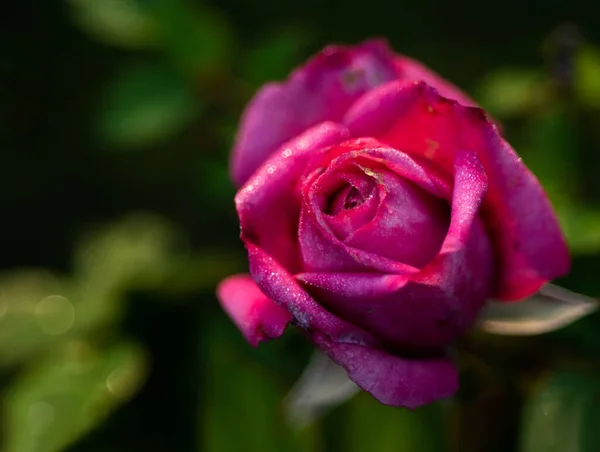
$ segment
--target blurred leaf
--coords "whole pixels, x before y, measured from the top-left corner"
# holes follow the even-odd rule
[[[487,75],[479,87],[477,97],[483,107],[487,109],[494,115],[500,117],[507,117],[526,113],[538,107],[545,102],[548,95],[546,83],[538,71],[525,69],[510,68],[496,69]]]
[[[319,351],[315,351],[303,373],[287,396],[285,401],[287,416],[291,424],[296,428],[301,428],[311,423],[325,410],[343,403],[347,401],[360,391],[357,385],[349,379],[346,370],[335,363],[325,354]]]
[[[137,0],[67,0],[71,7],[71,11],[74,21],[87,33],[92,37],[108,44],[129,48],[142,48],[155,46],[159,39],[157,23],[141,6]]]
[[[183,78],[168,70],[154,65],[137,65],[124,68],[114,79],[107,88],[106,95],[100,114],[98,126],[102,139],[114,146],[134,148],[150,145],[170,138],[192,122],[204,107],[190,90]]]
[[[48,271],[34,269],[16,271],[0,275],[0,366],[11,365],[48,350],[68,340],[92,333],[118,319],[122,311],[124,291],[132,288],[143,289],[159,287],[167,279],[174,284],[173,274],[192,264],[180,237],[171,224],[155,215],[138,213],[88,234],[80,243],[74,253],[74,273],[72,278],[59,278]],[[200,266],[191,266],[200,276],[196,275],[195,288],[204,281],[204,287],[228,273],[227,265],[231,260],[226,259],[219,267],[217,258],[210,261],[200,260]],[[210,264],[215,273],[202,269]]]
[[[37,354],[50,350],[66,341],[94,331],[100,327],[104,327],[117,316],[121,307],[120,300],[112,294],[98,291],[93,287],[82,283],[58,278],[47,271],[30,269],[6,273],[0,276],[0,366],[12,365],[28,359]]]
[[[215,11],[204,5],[184,0],[146,0],[147,9],[160,24],[164,49],[185,72],[194,76],[204,72],[217,71],[229,56],[233,47],[233,33],[228,23]]]
[[[414,410],[386,406],[379,403],[368,394],[363,392],[348,403],[349,417],[348,424],[345,429],[347,440],[343,451],[350,452],[362,452],[370,450],[380,452],[442,452],[448,449],[445,439],[445,429],[443,421],[442,404],[436,403]]]
[[[526,402],[522,419],[521,452],[587,452],[597,451],[600,439],[600,380],[594,378],[562,371],[549,376],[541,385],[537,393]]]
[[[310,34],[304,27],[287,27],[271,31],[260,40],[257,44],[253,46],[243,55],[242,72],[244,79],[260,86],[268,80],[281,80],[287,78],[289,72],[297,66],[308,41]]]
[[[74,258],[75,276],[102,293],[109,293],[130,288],[145,289],[160,285],[168,275],[172,265],[186,254],[185,243],[173,225],[160,216],[145,212],[138,212],[130,215],[115,223],[104,226],[84,236],[77,247]]]
[[[67,289],[64,283],[49,272],[41,270],[24,270],[3,274],[0,278],[0,365],[11,364],[29,358],[33,354],[42,350],[46,350],[54,344],[61,340],[61,336],[70,330],[74,321],[74,308],[70,301],[65,297]]]
[[[546,284],[535,295],[516,303],[489,301],[478,318],[480,328],[489,333],[505,335],[525,336],[542,334],[562,328],[598,310],[599,305],[597,300],[589,297],[572,292],[552,284]]]
[[[4,402],[5,422],[4,430],[6,438],[5,452],[51,452],[60,451],[78,439],[104,420],[114,409],[128,400],[139,390],[146,374],[146,366],[144,356],[138,347],[125,343],[118,344],[107,350],[96,350],[90,344],[80,341],[72,341],[51,357],[31,368],[9,388]]]
[[[264,371],[250,360],[243,357],[248,354],[238,353],[233,339],[229,339],[225,333],[235,329],[231,325],[215,324],[208,331],[206,340],[209,344],[209,354],[206,366],[208,373],[203,391],[206,398],[202,401],[203,417],[203,426],[200,433],[202,440],[201,450],[208,450],[212,452],[226,452],[242,450],[269,452],[278,452],[313,451],[317,450],[318,432],[316,424],[295,433],[287,426],[281,412],[281,402],[285,394],[284,389],[274,380],[273,375]],[[235,334],[235,340],[242,342],[241,336]]]
[[[600,108],[600,49],[590,45],[586,45],[577,52],[575,63],[575,93],[579,101],[582,105],[594,108]]]

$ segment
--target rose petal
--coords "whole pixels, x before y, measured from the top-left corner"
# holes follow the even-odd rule
[[[419,273],[402,275],[367,273],[337,273],[313,272],[298,274],[297,278],[330,310],[344,319],[369,331],[389,347],[402,350],[429,352],[438,350],[454,339],[472,325],[481,307],[489,295],[493,266],[493,253],[478,215],[478,209],[485,195],[486,185],[485,175],[475,155],[464,152],[459,154],[456,164],[456,176],[452,207],[451,223],[439,255]]]
[[[258,247],[248,244],[248,251],[250,266],[250,271],[257,284],[266,295],[292,314],[295,322],[298,326],[308,331],[318,330],[324,332],[336,341],[343,342],[374,345],[379,343],[372,336],[359,328],[342,320],[325,309],[305,291],[291,275],[274,259]]]
[[[360,96],[374,87],[397,78],[397,69],[394,63],[394,55],[383,41],[372,40],[356,46],[329,46],[303,66],[295,71],[286,82],[266,84],[256,95],[244,112],[231,159],[231,177],[238,185],[242,185],[248,178],[269,156],[274,150],[306,129],[324,121],[336,121],[342,118],[346,111]]]
[[[449,219],[449,206],[444,200],[435,197],[416,185],[387,171],[373,170],[373,177],[377,178],[385,192],[376,216],[372,221],[355,230],[344,242],[350,246],[377,254],[419,268],[427,264],[438,252],[448,229]]]
[[[479,109],[464,106],[439,96],[435,90],[424,83],[391,82],[363,96],[349,111],[344,120],[354,136],[373,136],[409,154],[428,158],[451,174],[455,151],[467,148],[477,153],[488,177],[489,189],[483,208],[485,224],[498,256],[496,298],[503,300],[517,300],[536,292],[542,284],[566,273],[570,265],[568,250],[553,210],[539,182],[510,147],[500,136],[496,128]]]
[[[403,55],[397,57],[395,62],[400,74],[400,78],[409,81],[422,81],[433,87],[438,91],[440,95],[449,99],[453,99],[465,106],[477,106],[477,104],[457,87],[441,77],[420,62],[409,57]]]
[[[217,295],[224,309],[241,331],[248,342],[255,347],[261,342],[280,337],[291,319],[291,315],[264,295],[249,275],[234,275],[222,281],[217,288]]]
[[[235,200],[242,229],[241,236],[245,242],[258,245],[275,258],[288,270],[293,271],[299,264],[297,237],[298,219],[300,208],[300,198],[297,187],[298,181],[305,170],[307,163],[316,151],[341,141],[347,136],[347,131],[344,127],[331,123],[323,123],[307,131],[288,143],[269,159],[237,193]]]
[[[406,407],[412,409],[428,404],[436,400],[449,397],[458,390],[458,376],[456,368],[450,359],[443,357],[427,359],[407,359],[389,354],[384,351],[375,348],[353,344],[336,343],[323,334],[316,334],[312,337],[317,346],[327,353],[332,360],[347,370],[349,378],[383,404],[399,407]]]
[[[364,166],[368,169],[370,165],[386,167],[434,196],[449,199],[451,195],[451,187],[447,180],[441,178],[437,169],[423,167],[420,162],[403,153],[388,147],[375,140],[362,138],[344,142],[314,155],[309,167],[329,166],[322,172],[313,172],[303,183],[302,192],[304,197],[298,231],[298,238],[302,255],[303,270],[314,272],[350,272],[375,271],[400,274],[414,273],[416,269],[410,265],[387,258],[378,253],[352,247],[342,241],[337,235],[339,231],[322,211],[323,203],[320,194],[321,185],[327,186],[327,181],[338,168],[343,168],[349,162]]]

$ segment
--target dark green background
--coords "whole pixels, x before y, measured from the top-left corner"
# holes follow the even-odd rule
[[[443,2],[374,0],[281,2],[277,1],[108,0],[20,1],[4,5],[0,30],[0,228],[0,450],[8,452],[177,451],[472,451],[571,452],[600,450],[600,320],[596,314],[561,331],[537,338],[500,338],[474,332],[457,345],[462,384],[458,397],[413,412],[380,406],[364,393],[300,432],[288,427],[282,414],[282,400],[308,360],[312,347],[291,331],[282,340],[251,349],[221,311],[214,296],[215,285],[224,276],[247,268],[225,166],[240,112],[254,91],[267,80],[285,78],[289,71],[329,42],[355,43],[373,36],[385,36],[396,50],[416,58],[465,89],[504,124],[505,135],[544,184],[556,208],[574,256],[573,272],[560,284],[595,297],[600,291],[600,30],[600,3],[580,1]]]

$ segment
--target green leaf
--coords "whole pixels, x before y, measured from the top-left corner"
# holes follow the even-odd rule
[[[204,5],[184,0],[146,0],[146,6],[150,14],[160,23],[163,49],[181,69],[194,77],[204,72],[218,71],[230,56],[233,48],[234,39],[232,31],[227,21],[215,11]]]
[[[598,300],[568,290],[553,284],[547,283],[536,293],[529,297],[516,303],[510,303],[488,300],[478,318],[479,327],[489,333],[502,335],[527,336],[543,334],[563,328],[577,321],[586,316],[598,311],[599,305]]]
[[[600,431],[598,427],[600,423],[600,382],[597,377],[592,377],[565,371],[561,371],[547,377],[541,384],[537,393],[527,401],[524,409],[520,452],[596,452],[600,443]]]
[[[96,350],[87,342],[73,341],[43,362],[38,363],[24,373],[8,391],[9,396],[4,399],[4,414],[5,452],[58,452],[84,435],[104,420],[116,408],[128,400],[139,390],[146,374],[146,361],[139,347],[126,343],[121,343],[104,350]]]
[[[157,23],[140,5],[137,0],[68,0],[74,22],[78,24],[80,28],[93,38],[108,44],[126,48],[138,48],[155,47],[159,39]]]
[[[139,148],[164,141],[172,137],[193,121],[204,107],[191,91],[183,77],[162,67],[148,64],[139,64],[122,69],[108,86],[98,121],[98,128],[102,140],[113,146],[120,148]]]
[[[121,305],[118,298],[112,293],[99,291],[92,285],[88,285],[80,281],[73,281],[59,278],[45,270],[30,269],[11,272],[0,275],[0,366],[7,366],[16,364],[62,344],[67,341],[106,325],[117,317]]]
[[[138,289],[156,288],[169,274],[173,261],[179,263],[179,259],[186,253],[185,242],[171,223],[159,216],[146,212],[138,212],[129,215],[114,223],[103,226],[84,235],[78,244],[74,257],[75,277],[103,293],[115,293],[134,287]]]

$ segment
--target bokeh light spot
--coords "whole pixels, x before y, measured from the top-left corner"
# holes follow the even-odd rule
[[[52,295],[46,297],[39,301],[34,310],[34,315],[40,329],[49,335],[58,335],[63,334],[71,328],[75,320],[75,310],[71,302],[63,296],[57,295]]]

